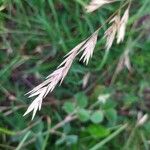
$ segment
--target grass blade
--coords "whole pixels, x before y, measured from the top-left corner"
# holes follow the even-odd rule
[[[124,125],[119,128],[119,129],[114,132],[109,136],[100,142],[95,145],[95,146],[90,149],[91,150],[97,150],[103,146],[104,145],[111,140],[120,133],[127,128],[127,124]]]

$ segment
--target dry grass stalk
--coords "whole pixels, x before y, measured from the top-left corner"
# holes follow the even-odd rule
[[[91,0],[91,1],[86,7],[85,5],[86,12],[88,12],[89,13],[94,11],[106,4],[108,4],[116,1],[114,0]]]
[[[64,79],[66,76],[73,62],[73,61],[78,54],[82,52],[82,56],[81,56],[80,60],[83,59],[83,63],[84,61],[87,65],[91,56],[92,58],[93,52],[97,41],[98,31],[100,30],[98,30],[94,32],[90,37],[79,44],[74,48],[65,56],[65,60],[59,65],[55,71],[48,76],[44,82],[39,85],[29,92],[26,94],[29,94],[29,98],[36,96],[37,96],[34,100],[30,105],[24,115],[24,116],[32,111],[33,111],[32,119],[33,119],[38,109],[40,110],[41,108],[42,102],[43,100],[49,92],[52,92],[54,88],[55,88],[57,84],[61,84]]]

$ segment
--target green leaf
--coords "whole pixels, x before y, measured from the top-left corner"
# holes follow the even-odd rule
[[[99,123],[103,121],[104,116],[102,111],[97,111],[93,112],[94,113],[90,116],[92,117],[90,118],[93,123]]]
[[[66,123],[64,127],[63,125],[63,133],[67,134],[70,133],[71,129],[71,127],[70,123]]]
[[[124,125],[123,125],[115,131],[105,138],[96,144],[91,148],[89,149],[92,150],[98,150],[103,149],[102,146],[103,148],[105,144],[109,142],[109,141],[113,139],[124,130],[127,128],[127,124],[126,124]]]
[[[108,109],[105,111],[106,117],[111,123],[111,124],[115,124],[115,123],[117,119],[117,113],[115,109]]]
[[[0,127],[0,133],[2,133],[10,135],[15,135],[16,133],[15,132],[10,130],[6,128]]]
[[[55,144],[58,145],[60,145],[64,143],[66,138],[64,137],[62,137],[58,139]]]
[[[77,143],[78,139],[78,136],[76,135],[67,135],[65,136],[64,136],[57,140],[55,144],[57,145],[61,145],[65,143],[68,145],[69,145]]]
[[[80,109],[78,112],[78,116],[81,121],[85,122],[89,120],[90,119],[90,115],[89,111],[84,109]]]
[[[63,108],[64,109],[66,113],[72,113],[74,111],[75,107],[73,103],[69,102],[65,102]]]
[[[66,141],[67,145],[69,145],[77,143],[78,139],[78,136],[76,135],[69,135],[66,137]]]
[[[131,106],[132,105],[138,101],[138,97],[130,94],[128,95],[126,95],[125,98],[124,102],[127,107]]]
[[[146,122],[143,126],[143,127],[146,132],[146,133],[150,134],[150,121]]]
[[[31,129],[32,131],[33,132],[37,134],[37,133],[40,134],[44,128],[44,123],[42,121],[40,122],[35,126]]]
[[[88,99],[86,95],[82,92],[81,92],[77,94],[76,93],[75,97],[77,101],[77,105],[82,108],[85,108],[88,104]]]
[[[42,148],[42,146],[44,142],[44,137],[42,133],[43,132],[39,132],[37,135],[35,142],[35,144],[36,150],[41,150]]]
[[[100,125],[92,124],[94,125],[90,125],[87,129],[88,133],[91,133],[89,134],[95,138],[100,138],[108,136],[110,134],[110,130],[101,125]]]
[[[118,105],[117,104],[115,101],[111,100],[107,101],[106,102],[106,103],[102,105],[103,110],[104,109],[109,109],[114,108]]]
[[[25,136],[23,138],[20,142],[19,145],[14,149],[18,150],[22,149],[22,147],[25,142],[31,133],[31,131],[27,131],[29,132],[26,132]]]
[[[97,100],[97,99],[99,95],[104,93],[105,87],[106,86],[100,85],[96,85],[93,90],[93,91],[91,95],[91,99],[96,100]]]

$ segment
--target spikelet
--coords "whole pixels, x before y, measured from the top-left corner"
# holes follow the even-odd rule
[[[125,51],[122,55],[119,60],[119,62],[116,69],[116,74],[120,73],[125,67],[130,71],[132,70],[131,67],[131,65],[129,55],[129,50],[128,49],[126,50]]]
[[[116,1],[114,0],[91,0],[91,1],[86,7],[85,5],[86,12],[88,12],[89,13],[94,11],[106,4],[108,4]]]
[[[106,38],[106,46],[105,44],[106,51],[110,51],[109,50],[111,47],[115,38],[117,31],[120,21],[120,17],[121,16],[117,15],[108,23],[112,23],[112,25],[106,30],[104,34],[104,38]]]
[[[140,126],[144,125],[144,124],[148,119],[149,118],[148,114],[144,114],[140,111],[139,113],[138,111],[137,118],[137,124],[135,125]]]
[[[121,19],[119,27],[117,33],[117,44],[118,44],[124,40],[125,33],[126,27],[128,21],[129,15],[129,6],[124,13],[124,14]]]
[[[83,62],[87,63],[85,64],[87,65],[89,61],[90,58],[92,57],[95,46],[97,42],[98,32],[100,30],[98,30],[94,32],[88,41],[82,48],[80,51],[81,53],[83,50],[83,53],[80,59],[81,61],[83,58]]]
[[[30,105],[27,110],[24,114],[24,116],[33,111],[32,119],[33,119],[37,111],[41,109],[42,102],[44,98],[45,98],[48,93],[53,91],[57,84],[61,84],[64,79],[66,76],[73,62],[73,61],[78,54],[82,52],[83,53],[80,59],[81,60],[82,58],[84,63],[85,61],[87,65],[91,56],[92,58],[93,52],[97,41],[98,31],[100,30],[98,30],[94,32],[90,37],[79,44],[68,53],[65,57],[64,61],[59,65],[55,71],[48,76],[47,77],[45,81],[39,85],[29,92],[26,94],[29,94],[29,98],[36,96],[37,96],[34,100]]]
[[[89,72],[85,74],[83,78],[82,86],[83,90],[87,85],[90,77],[90,73]]]

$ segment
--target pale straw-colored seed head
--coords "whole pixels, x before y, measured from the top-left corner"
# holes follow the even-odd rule
[[[79,44],[68,53],[65,57],[64,61],[59,65],[55,71],[48,76],[47,77],[45,81],[39,85],[29,92],[26,94],[29,94],[29,98],[36,96],[37,96],[34,100],[30,105],[27,110],[24,114],[24,116],[33,111],[32,119],[33,119],[38,109],[40,110],[41,108],[42,102],[49,92],[52,92],[57,85],[57,84],[61,84],[64,79],[66,76],[73,62],[73,61],[78,54],[82,52],[82,57],[81,55],[80,61],[82,58],[84,63],[85,61],[87,65],[88,63],[90,58],[92,57],[93,53],[97,41],[98,31],[100,30],[98,30],[94,32],[90,37]]]
[[[128,21],[129,15],[129,6],[124,13],[124,14],[121,19],[119,27],[117,33],[117,44],[118,44],[124,40],[126,27]]]
[[[86,12],[88,12],[89,13],[94,11],[106,4],[108,4],[116,1],[114,0],[91,0],[91,2],[87,5],[85,6]]]
[[[117,15],[108,23],[112,23],[112,25],[106,30],[104,34],[104,38],[106,38],[106,46],[105,44],[106,51],[110,51],[109,50],[111,47],[115,38],[116,33],[120,22],[120,17],[121,16]]]
[[[86,43],[81,49],[80,52],[84,51],[83,52],[83,53],[80,59],[81,61],[83,58],[83,62],[87,63],[85,64],[87,65],[89,61],[90,58],[92,57],[95,46],[96,46],[98,34],[99,30],[95,31]]]
[[[129,49],[125,50],[125,51],[120,58],[116,69],[116,74],[120,73],[125,67],[131,72],[132,69],[129,56]]]
[[[83,78],[82,86],[83,90],[87,85],[90,77],[90,73],[86,73]]]
[[[29,94],[29,98],[32,97],[37,96],[34,100],[30,105],[24,115],[24,116],[32,111],[33,111],[33,114],[32,119],[33,119],[38,109],[38,107],[40,111],[42,103],[43,100],[49,92],[52,92],[54,88],[55,88],[57,84],[62,82],[67,74],[71,66],[73,61],[75,58],[77,54],[79,49],[84,45],[86,41],[83,41],[74,48],[67,54],[65,59],[58,67],[55,71],[48,76],[44,82],[39,85],[29,92],[26,94]]]
[[[142,112],[138,112],[137,117],[137,126],[141,126],[145,124],[144,123],[148,120],[148,114],[143,114]]]

